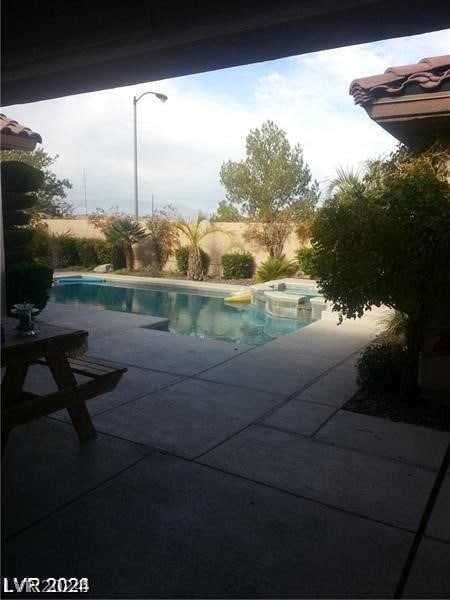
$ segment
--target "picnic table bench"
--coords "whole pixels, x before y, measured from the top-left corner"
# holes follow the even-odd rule
[[[17,321],[13,319],[7,319],[3,322],[5,334],[5,339],[1,351],[2,366],[5,370],[2,382],[2,453],[5,447],[10,430],[19,425],[62,409],[67,409],[80,441],[85,441],[96,437],[95,429],[85,403],[88,400],[114,389],[127,368],[98,361],[85,356],[77,356],[86,350],[88,332],[84,330],[73,330],[41,322],[37,326],[37,336],[22,337],[15,329]],[[39,394],[23,389],[29,368],[37,363],[49,368],[56,386],[56,391],[44,394]],[[84,379],[80,383],[74,375],[82,375]]]

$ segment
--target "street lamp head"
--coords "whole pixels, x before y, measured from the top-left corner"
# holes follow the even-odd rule
[[[160,101],[165,102],[168,100],[168,97],[164,94],[151,91],[148,91],[141,94],[141,95],[137,97],[133,97],[133,102],[135,106],[139,100],[144,96],[149,94],[153,95],[159,99]]]

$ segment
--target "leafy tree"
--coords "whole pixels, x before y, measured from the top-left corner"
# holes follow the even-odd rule
[[[174,227],[187,238],[189,249],[188,264],[187,275],[189,279],[198,280],[203,280],[206,274],[203,268],[201,256],[201,249],[200,244],[202,240],[213,233],[218,232],[228,233],[222,229],[207,221],[202,213],[199,213],[194,220],[180,219],[174,222]]]
[[[128,216],[117,217],[109,221],[109,222],[103,230],[106,239],[115,245],[121,246],[124,250],[126,261],[126,268],[130,271],[134,271],[135,261],[135,254],[132,246],[145,238],[147,234],[144,228],[134,219]]]
[[[310,169],[304,160],[301,146],[297,143],[292,149],[284,130],[280,129],[273,121],[268,120],[258,129],[251,130],[246,139],[246,159],[238,162],[228,161],[221,166],[220,179],[226,190],[228,203],[237,206],[244,216],[251,219],[264,221],[271,220],[288,209],[292,209],[292,214],[302,214],[306,204],[313,207],[317,201],[317,183],[312,181]]]
[[[20,150],[1,150],[1,162],[5,161],[16,160],[30,165],[42,171],[44,176],[41,184],[39,188],[36,192],[37,201],[32,210],[35,217],[52,218],[61,218],[73,213],[73,206],[66,199],[68,190],[72,188],[72,184],[66,179],[58,179],[56,175],[50,168],[58,160],[58,155],[52,156],[47,153],[44,149],[40,148],[31,152]]]
[[[297,143],[292,149],[284,130],[280,129],[273,121],[268,120],[258,129],[251,130],[246,139],[246,159],[238,162],[228,161],[221,166],[220,179],[226,190],[228,203],[223,208],[233,207],[248,220],[260,223],[266,223],[300,221],[309,217],[314,210],[319,197],[318,182],[313,182],[309,166],[304,162],[302,147]],[[279,231],[275,227],[274,232],[276,239],[272,245],[266,234],[270,232],[270,228],[260,232],[257,226],[251,233],[252,238],[261,242],[268,250],[270,256],[278,256],[282,253],[279,248]],[[287,233],[282,243],[284,244],[290,229],[286,224]]]
[[[154,212],[151,217],[147,217],[145,221],[147,232],[146,245],[148,245],[148,251],[150,255],[150,263],[159,271],[161,271],[172,253],[178,241],[178,232],[173,223],[176,215],[174,210],[170,205]]]
[[[219,204],[216,213],[211,216],[210,222],[239,222],[244,220],[244,217],[236,206],[234,206],[230,201],[222,200]]]
[[[243,236],[246,241],[256,241],[267,250],[269,257],[273,257],[280,258],[283,254],[284,245],[288,237],[292,230],[292,223],[290,219],[280,216],[277,220],[259,223],[252,223],[248,224]]]
[[[424,338],[425,327],[436,306],[447,307],[450,294],[450,187],[447,178],[446,156],[434,149],[417,155],[401,147],[386,160],[373,161],[368,165],[366,174],[358,185],[339,187],[322,208],[312,227],[314,252],[311,261],[322,292],[344,316],[352,318],[360,316],[373,305],[386,305],[407,315],[407,344],[409,357],[403,383],[404,393],[416,387],[419,357]]]

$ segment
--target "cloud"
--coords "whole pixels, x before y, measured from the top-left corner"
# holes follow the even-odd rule
[[[153,193],[156,205],[169,203],[212,212],[225,194],[219,182],[220,165],[227,159],[238,160],[245,156],[245,138],[248,132],[270,118],[286,131],[291,142],[301,144],[314,176],[324,185],[339,165],[356,167],[367,158],[380,155],[394,148],[396,141],[368,118],[364,110],[354,105],[348,90],[351,79],[383,72],[390,65],[414,63],[424,57],[444,54],[448,46],[448,31],[434,33],[326,51],[214,72],[11,107],[3,110],[8,115],[42,134],[45,151],[60,155],[54,169],[60,177],[66,177],[75,184],[69,199],[83,211],[85,189],[89,211],[99,206],[107,209],[116,205],[131,212],[133,207],[133,96],[150,90],[167,94],[170,100],[163,104],[149,94],[138,102],[138,133],[139,187],[142,212],[149,212]]]

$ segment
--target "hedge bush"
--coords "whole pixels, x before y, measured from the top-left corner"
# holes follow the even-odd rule
[[[371,393],[397,393],[400,389],[401,380],[407,361],[407,349],[403,344],[392,341],[375,341],[366,348],[357,362],[358,378],[358,383],[364,391]]]
[[[186,276],[188,268],[189,246],[184,246],[179,248],[175,252],[175,257],[178,271]],[[210,262],[210,258],[208,254],[200,248],[200,253],[203,270],[204,273],[207,274],[209,269]]]
[[[79,259],[79,265],[87,268],[94,267],[100,264],[99,261],[95,246],[97,240],[94,238],[76,238],[76,246]]]
[[[49,243],[53,268],[64,268],[81,264],[80,263],[80,259],[78,249],[77,239],[69,234],[54,234],[50,236]]]
[[[316,276],[314,270],[312,261],[312,257],[314,253],[314,248],[299,248],[297,251],[297,259],[299,267],[303,274],[315,280]]]
[[[223,277],[226,279],[243,279],[250,278],[253,276],[255,269],[255,262],[251,253],[247,252],[236,252],[234,253],[226,254],[221,257],[221,262],[223,270]]]
[[[91,268],[101,264],[112,264],[114,269],[117,270],[125,267],[125,256],[123,248],[112,244],[106,240],[93,238],[76,238],[68,233],[53,235],[49,235],[43,231],[37,230],[34,240],[34,248],[38,255],[49,260],[55,268],[62,268],[80,266],[87,268]]]

